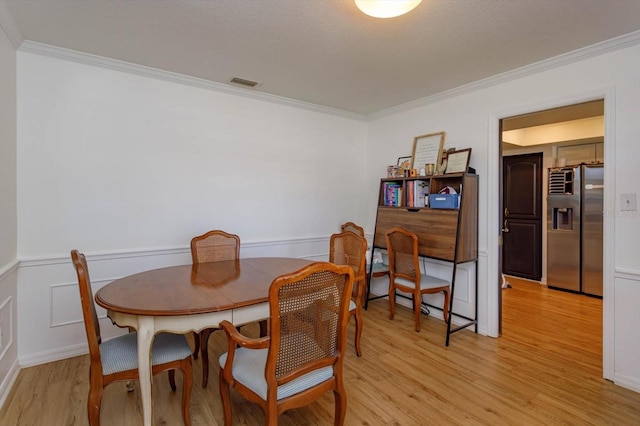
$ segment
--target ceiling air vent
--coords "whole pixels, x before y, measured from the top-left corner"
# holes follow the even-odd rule
[[[250,88],[254,88],[261,83],[258,82],[249,80],[238,77],[233,77],[230,81],[231,83]]]

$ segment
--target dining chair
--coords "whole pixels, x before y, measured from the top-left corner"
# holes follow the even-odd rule
[[[352,222],[347,222],[341,225],[341,232],[351,231],[352,232],[362,237],[362,238],[366,238],[365,235],[364,228]]]
[[[390,276],[389,272],[388,265],[381,263],[375,263],[371,264],[367,263],[366,266],[365,278],[365,282],[368,288],[369,282],[369,276],[368,274],[371,268],[371,277],[379,277]],[[366,239],[364,228],[352,222],[346,222],[341,225],[341,232],[349,231],[353,232],[362,237]],[[363,291],[362,296],[364,304],[364,298],[368,296],[367,292]]]
[[[231,260],[239,260],[240,248],[240,236],[220,230],[212,230],[202,235],[194,237],[190,243],[193,264],[196,265],[201,263]],[[206,387],[208,383],[209,370],[208,349],[208,343],[211,333],[220,329],[212,327],[205,329],[198,333],[194,333],[194,348],[193,355],[196,360],[200,351],[202,357],[203,373],[202,382],[202,386]],[[259,321],[260,329],[260,336],[265,336],[267,333],[267,324],[266,320]]]
[[[220,356],[220,391],[224,416],[224,425],[232,425],[232,410],[230,387],[234,388],[241,396],[259,405],[265,413],[266,425],[277,425],[279,415],[290,409],[308,405],[329,391],[333,391],[335,403],[334,425],[343,425],[346,411],[346,398],[343,375],[343,367],[349,311],[349,303],[353,285],[353,272],[350,267],[326,262],[316,262],[290,274],[280,276],[273,281],[269,289],[270,335],[262,338],[249,338],[244,336],[227,320],[220,324],[227,336],[229,350]]]
[[[116,381],[129,381],[138,380],[137,333],[133,332],[102,342],[101,331],[95,307],[86,256],[77,250],[71,250],[71,256],[77,275],[82,309],[90,356],[90,385],[88,397],[88,417],[90,426],[100,426],[100,411],[104,387]],[[184,335],[165,333],[158,333],[154,339],[152,349],[152,375],[168,371],[171,390],[176,391],[175,376],[175,369],[181,370],[183,378],[182,403],[182,413],[184,424],[190,426],[190,398],[192,387],[192,373],[191,350]]]
[[[389,285],[389,295],[390,313],[389,318],[393,319],[395,312],[395,305],[396,289],[405,292],[412,294],[413,306],[415,321],[415,331],[420,332],[420,321],[422,298],[422,294],[432,294],[442,292],[444,296],[443,307],[443,319],[447,322],[450,299],[450,282],[421,272],[419,264],[418,237],[413,233],[401,227],[394,227],[387,231],[386,238],[389,261],[390,280]]]
[[[349,311],[351,316],[355,318],[356,327],[355,336],[355,343],[354,343],[358,357],[362,355],[361,346],[361,337],[363,328],[362,311],[361,313],[364,288],[366,281],[366,257],[367,243],[366,239],[349,230],[338,234],[333,234],[330,238],[330,247],[329,262],[340,265],[346,265],[352,267],[354,274],[354,293],[350,303]]]

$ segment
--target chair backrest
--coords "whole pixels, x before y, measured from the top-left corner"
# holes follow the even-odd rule
[[[85,255],[74,249],[71,252],[71,258],[77,274],[82,309],[86,334],[88,342],[92,366],[93,365],[97,366],[91,369],[100,368],[99,374],[102,374],[101,366],[99,345],[101,344],[101,336],[100,327],[95,307],[87,263]]]
[[[351,231],[360,236],[364,238],[365,238],[365,235],[364,228],[361,227],[352,222],[347,222],[341,225],[341,232]]]
[[[269,292],[271,338],[265,373],[265,377],[269,386],[269,393],[274,392],[274,398],[277,387],[313,370],[333,365],[335,374],[340,374],[342,367],[342,357],[346,349],[346,337],[349,314],[349,304],[353,283],[353,273],[351,268],[326,262],[317,262],[303,268],[296,272],[276,278],[271,285]]]
[[[415,280],[420,278],[420,274],[418,250],[418,239],[417,235],[403,228],[395,227],[387,231],[386,236],[387,248],[389,260],[389,268],[390,274],[411,280]]]
[[[239,259],[240,239],[238,235],[227,233],[221,230],[212,230],[202,235],[195,237],[191,240],[191,248],[192,260],[194,264],[208,262]]]
[[[367,242],[365,238],[350,231],[345,231],[338,234],[333,234],[330,239],[330,247],[329,262],[339,265],[347,265],[352,267],[354,272],[354,281],[360,281],[365,279],[366,271],[366,260]]]

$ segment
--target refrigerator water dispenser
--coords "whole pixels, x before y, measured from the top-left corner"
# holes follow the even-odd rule
[[[554,230],[573,230],[573,208],[553,208],[552,226]]]

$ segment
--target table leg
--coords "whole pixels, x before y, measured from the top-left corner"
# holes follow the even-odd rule
[[[140,395],[142,403],[143,413],[143,420],[144,426],[151,426],[153,422],[152,389],[151,358],[151,352],[152,344],[155,332],[154,327],[154,321],[153,317],[139,316],[138,321],[137,335],[138,343],[138,365],[139,373]]]

